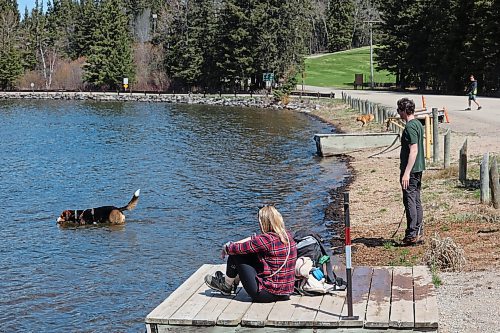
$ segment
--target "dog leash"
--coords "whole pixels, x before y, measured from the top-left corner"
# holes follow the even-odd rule
[[[397,228],[395,232],[392,234],[391,239],[393,239],[398,232],[402,223],[403,219],[405,215],[405,211],[406,211],[404,208],[403,213],[403,214],[401,218]]]
[[[377,153],[371,155],[366,158],[371,158],[373,157],[384,153],[390,151],[397,149],[400,145],[395,146],[393,149],[389,150],[400,138],[399,134],[395,139],[389,146],[385,148],[381,151]]]

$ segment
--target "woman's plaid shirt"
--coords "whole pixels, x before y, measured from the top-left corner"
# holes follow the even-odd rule
[[[290,233],[288,233],[290,244],[290,254],[285,264],[281,270],[272,277],[268,277],[278,270],[284,262],[286,258],[288,250],[288,244],[282,243],[277,234],[270,232],[250,237],[252,238],[248,241],[243,243],[231,243],[227,248],[228,255],[246,254],[255,253],[261,263],[261,267],[256,267],[259,286],[259,290],[262,288],[270,293],[277,295],[288,295],[292,294],[294,290],[295,272],[295,267],[297,255],[296,243]]]

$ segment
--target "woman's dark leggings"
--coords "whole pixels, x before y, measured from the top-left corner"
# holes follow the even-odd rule
[[[266,303],[290,299],[288,295],[277,295],[270,293],[263,289],[258,291],[257,271],[255,269],[261,265],[257,258],[257,256],[252,254],[245,255],[231,255],[228,257],[226,275],[230,278],[235,278],[238,274],[243,287],[248,295],[252,298],[253,302]]]

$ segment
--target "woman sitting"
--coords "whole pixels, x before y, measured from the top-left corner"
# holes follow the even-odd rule
[[[296,245],[291,234],[286,231],[282,216],[274,206],[265,206],[259,210],[258,218],[262,234],[246,238],[237,242],[229,242],[223,245],[221,256],[229,255],[227,262],[226,275],[219,271],[213,276],[209,275],[205,276],[205,283],[211,288],[219,291],[225,295],[230,295],[241,280],[244,289],[254,302],[270,302],[287,300],[294,290],[295,268],[297,254]]]

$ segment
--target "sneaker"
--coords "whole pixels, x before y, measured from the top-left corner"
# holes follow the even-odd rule
[[[477,109],[477,110],[481,110],[482,108],[480,105]]]
[[[232,289],[233,291],[233,286],[231,285],[226,284],[225,280],[224,275],[221,271],[217,271],[214,276],[208,275],[206,275],[204,280],[205,280],[206,285],[210,288],[221,292],[222,294],[227,296],[231,295]]]
[[[471,108],[469,107],[465,109],[466,111],[471,110]]]

